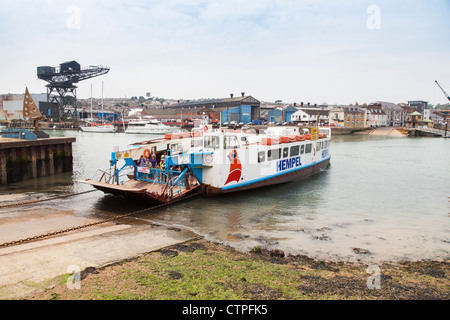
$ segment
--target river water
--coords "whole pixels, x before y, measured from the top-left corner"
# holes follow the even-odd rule
[[[450,246],[450,140],[441,138],[349,135],[333,137],[331,149],[331,165],[325,170],[302,181],[213,198],[199,197],[156,210],[138,218],[190,229],[211,240],[218,241],[243,250],[249,250],[255,246],[271,249],[278,248],[290,254],[303,254],[317,259],[371,262],[449,258]],[[0,188],[0,193],[60,194],[90,190],[91,186],[73,182],[78,179],[91,178],[97,169],[108,169],[110,154],[115,146],[124,147],[130,143],[150,139],[144,135],[132,135],[121,133],[91,133],[71,131],[48,131],[52,137],[76,137],[77,141],[73,144],[74,166],[73,172],[8,185]],[[127,213],[144,208],[149,204],[103,194],[99,191],[64,200],[52,201],[41,204],[48,207],[73,211],[77,214],[104,218],[116,213]]]

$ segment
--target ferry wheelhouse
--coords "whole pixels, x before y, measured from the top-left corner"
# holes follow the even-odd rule
[[[214,130],[210,125],[205,124],[199,129],[195,129],[191,132],[167,133],[164,138],[155,139],[135,144],[124,150],[116,150],[112,153],[109,172],[100,170],[100,179],[88,179],[81,181],[105,192],[121,195],[144,198],[163,203],[197,192],[209,196],[242,191],[255,188],[297,180],[318,172],[329,164],[331,157],[330,152],[331,128],[312,128],[307,133],[297,127],[271,127],[260,133],[250,129],[233,130],[222,128]],[[148,158],[154,157],[159,163],[164,158],[162,165],[155,167],[147,165],[143,166],[138,164],[141,157]]]

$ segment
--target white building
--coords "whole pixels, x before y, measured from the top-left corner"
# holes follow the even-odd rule
[[[382,110],[386,113],[387,117],[387,126],[403,126],[407,118],[405,110],[403,109],[399,106],[394,103],[379,101],[377,101],[374,105],[380,106]]]
[[[366,127],[385,127],[387,124],[387,115],[381,107],[379,106],[369,105],[371,106],[363,106],[362,108],[366,110]]]
[[[328,123],[329,119],[329,112],[330,111],[321,109],[315,108],[300,108],[300,109],[291,115],[291,121],[293,122],[302,123],[307,124],[305,123],[317,122],[317,115],[319,115],[319,121],[322,123]]]

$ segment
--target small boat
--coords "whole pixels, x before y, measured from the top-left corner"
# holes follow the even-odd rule
[[[99,124],[92,122],[91,121],[90,126],[79,127],[84,132],[92,132],[109,133],[113,133],[117,131],[117,128],[112,124],[108,124],[103,122],[103,81],[102,83],[102,103],[101,101],[102,107],[102,112],[101,123]],[[92,83],[91,85],[91,118],[93,113],[92,110]]]
[[[158,120],[152,116],[146,116],[136,119],[128,119],[128,127],[125,131],[125,133],[130,134],[158,134],[160,135],[173,132],[180,128],[164,125]]]
[[[84,132],[96,132],[113,133],[117,131],[117,128],[113,127],[115,126],[111,124],[99,124],[91,123],[91,125],[89,126],[81,127],[81,130]]]
[[[214,196],[298,180],[320,171],[330,163],[331,128],[313,128],[307,134],[296,127],[269,127],[263,135],[251,130],[236,130],[220,128],[216,130],[204,122],[203,127],[194,129],[190,132],[169,133],[160,138],[133,144],[124,150],[115,150],[111,156],[109,173],[105,171],[99,171],[100,177],[80,181],[105,192],[124,196],[144,198],[159,203],[167,203],[194,193],[210,196]],[[160,161],[164,159],[163,164],[158,167],[139,164],[140,159],[151,158]],[[129,174],[123,173],[128,169]]]

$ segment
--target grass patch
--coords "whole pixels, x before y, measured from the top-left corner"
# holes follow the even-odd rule
[[[82,277],[81,289],[69,290],[66,285],[59,285],[48,291],[35,295],[30,299],[90,299],[113,300],[140,300],[144,299],[157,300],[221,300],[332,299],[448,299],[450,288],[448,277],[448,263],[442,262],[380,266],[382,271],[381,280],[381,289],[370,290],[367,286],[367,280],[370,275],[365,271],[368,266],[318,261],[301,256],[295,257],[284,257],[275,256],[264,250],[256,252],[244,253],[202,239],[190,244],[153,252],[137,259],[98,269]]]

